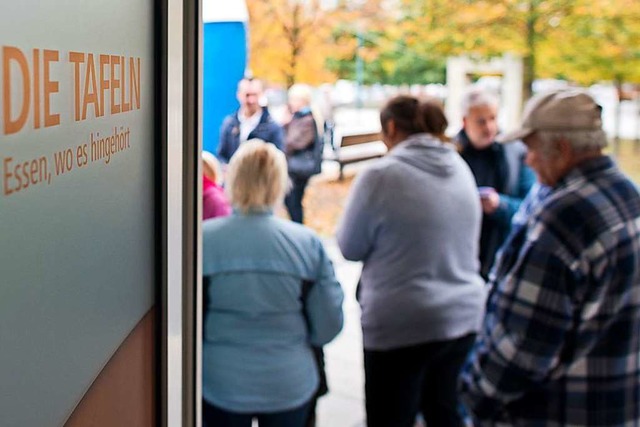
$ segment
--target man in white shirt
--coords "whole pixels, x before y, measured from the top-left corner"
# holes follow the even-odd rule
[[[217,156],[223,163],[228,163],[240,144],[250,139],[258,138],[275,145],[281,150],[283,146],[283,131],[280,125],[274,121],[266,107],[262,107],[259,102],[263,92],[263,82],[257,79],[244,78],[238,83],[237,98],[241,106],[236,112],[226,117],[223,122],[221,128]]]

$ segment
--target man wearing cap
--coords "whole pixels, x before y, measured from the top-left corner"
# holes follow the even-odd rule
[[[473,88],[466,92],[462,102],[463,128],[455,139],[461,155],[473,172],[479,191],[483,214],[480,242],[480,273],[486,281],[497,252],[509,234],[512,217],[527,194],[535,179],[533,171],[525,165],[524,158],[526,149],[521,142],[505,145],[500,144],[495,141],[498,130],[497,118],[498,110],[498,101],[490,94],[477,88]]]
[[[522,139],[528,148],[527,162],[536,172],[541,183],[550,187],[550,192],[532,212],[525,226],[510,236],[496,264],[483,325],[461,378],[463,396],[476,425],[555,426],[640,426],[640,196],[637,188],[601,150],[608,143],[602,128],[600,108],[586,92],[574,88],[536,96],[525,106],[522,128],[501,138],[505,140]]]
[[[250,139],[258,138],[275,145],[283,150],[284,132],[281,126],[274,121],[267,108],[260,105],[260,99],[263,94],[263,84],[261,80],[244,77],[238,84],[236,96],[240,104],[238,111],[226,117],[221,126],[217,156],[219,160],[226,164],[238,148],[240,144]]]

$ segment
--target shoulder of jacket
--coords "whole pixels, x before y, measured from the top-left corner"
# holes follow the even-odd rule
[[[260,119],[260,123],[275,123],[275,121],[269,111],[267,107],[263,107],[262,109],[262,113]]]
[[[275,120],[265,108],[265,110],[262,116],[260,121],[257,126],[267,127],[271,129],[282,129],[282,126],[277,122]]]
[[[274,217],[278,228],[286,233],[296,241],[313,246],[314,245],[321,244],[321,239],[315,231],[304,225],[278,217]]]
[[[312,115],[308,114],[309,115],[305,115],[297,116],[288,123],[294,126],[300,127],[309,126],[315,126],[315,121]]]
[[[212,218],[206,220],[202,222],[203,239],[208,241],[211,237],[210,238],[210,233],[219,233],[222,229],[224,233],[224,230],[229,227],[229,224],[232,224],[234,220],[231,215],[228,216]],[[215,240],[217,241],[218,236],[217,235]],[[219,246],[218,244],[214,246]]]
[[[387,155],[377,160],[358,173],[356,180],[362,184],[359,185],[364,185],[376,187],[378,186],[380,182],[388,177],[390,170],[398,169],[403,167],[402,161]]]
[[[222,123],[223,126],[229,126],[239,122],[238,118],[237,117],[237,113],[233,113],[235,114],[230,114],[225,117]]]

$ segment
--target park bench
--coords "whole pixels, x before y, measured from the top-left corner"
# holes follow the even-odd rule
[[[375,132],[340,134],[336,132],[331,143],[331,152],[327,153],[324,159],[337,162],[339,165],[339,180],[343,180],[343,169],[345,165],[381,157],[387,152],[387,148],[382,141],[380,133]]]

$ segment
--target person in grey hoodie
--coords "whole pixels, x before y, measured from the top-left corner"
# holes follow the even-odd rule
[[[364,348],[366,410],[368,427],[411,427],[418,412],[422,412],[428,426],[462,426],[458,412],[457,377],[481,323],[485,299],[484,282],[479,273],[478,245],[481,223],[481,209],[474,178],[468,166],[444,136],[447,121],[440,105],[434,101],[421,101],[411,96],[399,96],[390,100],[380,113],[383,140],[390,150],[386,156],[357,176],[338,227],[337,240],[345,259],[364,262],[359,291]]]

